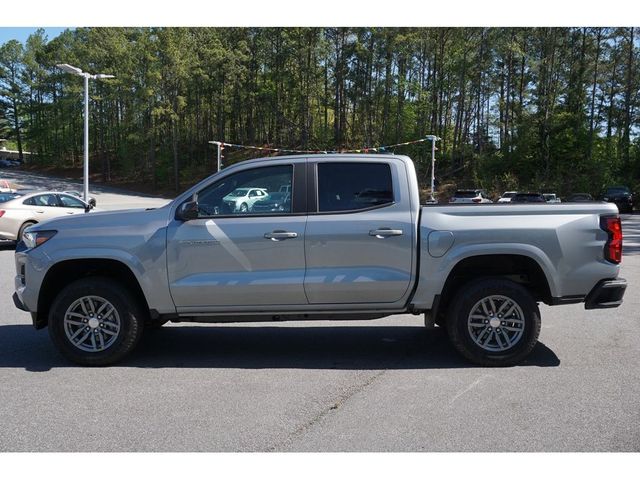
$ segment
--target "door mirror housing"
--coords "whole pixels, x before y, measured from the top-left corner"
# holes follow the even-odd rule
[[[199,213],[198,202],[192,200],[184,203],[180,205],[176,212],[176,220],[184,221],[188,221],[196,219],[199,217]]]

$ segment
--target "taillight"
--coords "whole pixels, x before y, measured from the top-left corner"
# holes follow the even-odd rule
[[[4,210],[0,210],[0,217],[2,217],[5,213],[5,211]]]
[[[471,200],[475,203],[481,203],[482,199],[480,198],[474,198]]]
[[[604,248],[604,256],[606,260],[617,264],[621,262],[622,258],[622,251],[623,235],[621,225],[621,219],[617,216],[613,217],[605,216],[600,218],[600,227],[608,233],[608,238]]]

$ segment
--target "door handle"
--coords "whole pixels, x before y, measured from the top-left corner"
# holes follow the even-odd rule
[[[43,211],[45,210],[36,210],[36,213],[40,213],[40,214],[45,212]]]
[[[273,241],[279,241],[291,238],[297,238],[298,234],[295,232],[289,232],[282,230],[276,230],[269,233],[264,233],[264,238],[269,239]]]
[[[374,230],[370,230],[369,233],[370,236],[374,236],[377,238],[383,238],[393,236],[398,236],[403,235],[403,230],[386,228],[385,227]]]

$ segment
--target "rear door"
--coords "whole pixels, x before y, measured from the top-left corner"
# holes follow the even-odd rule
[[[23,208],[30,211],[29,215],[31,218],[39,223],[48,220],[64,215],[64,213],[60,207],[58,198],[55,193],[47,193],[33,196],[27,199],[23,203]]]
[[[317,184],[317,197],[308,201],[312,204],[307,223],[305,244],[307,269],[304,284],[306,294],[311,304],[376,304],[401,302],[407,296],[412,277],[414,235],[408,188],[408,180],[402,162],[370,159],[351,162],[343,161],[320,161],[309,166],[315,178],[307,182]]]

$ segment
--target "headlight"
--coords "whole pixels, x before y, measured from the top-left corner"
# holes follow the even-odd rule
[[[28,232],[24,233],[22,239],[27,247],[31,249],[41,245],[51,239],[58,232],[54,230],[47,230],[45,231],[40,231]]]

